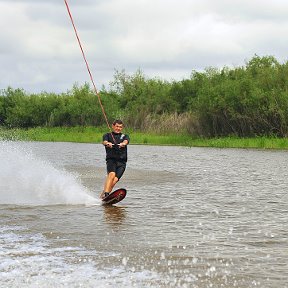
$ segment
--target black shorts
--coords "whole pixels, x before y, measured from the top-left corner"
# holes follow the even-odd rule
[[[126,162],[117,161],[112,159],[108,159],[106,162],[107,168],[107,173],[109,174],[111,172],[115,172],[117,178],[120,179],[122,176],[126,168]]]

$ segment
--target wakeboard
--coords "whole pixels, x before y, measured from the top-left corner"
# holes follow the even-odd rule
[[[112,205],[117,203],[121,201],[126,197],[127,191],[126,189],[122,188],[120,188],[110,193],[109,195],[102,199],[102,204],[105,205]]]

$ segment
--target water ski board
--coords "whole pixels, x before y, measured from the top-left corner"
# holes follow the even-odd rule
[[[125,198],[127,191],[127,190],[123,188],[119,188],[121,189],[118,189],[113,192],[112,192],[106,197],[102,199],[102,204],[105,205],[112,205],[117,203],[121,201]]]

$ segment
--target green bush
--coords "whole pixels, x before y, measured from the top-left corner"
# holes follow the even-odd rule
[[[127,75],[124,71],[116,72],[108,90],[100,91],[99,95],[109,122],[116,118],[122,118],[129,129],[137,129],[159,133],[165,133],[181,131],[188,132],[194,136],[214,137],[221,136],[238,136],[242,137],[267,136],[284,137],[288,135],[288,62],[281,64],[272,56],[260,57],[256,55],[241,67],[217,69],[209,66],[202,72],[192,71],[190,78],[177,81],[168,82],[157,78],[150,79],[139,70],[132,75]],[[81,86],[74,85],[70,91],[60,94],[50,93],[28,94],[23,90],[9,87],[0,93],[0,125],[8,127],[25,128],[40,126],[44,127],[67,126],[102,126],[107,124],[98,97],[87,83]]]

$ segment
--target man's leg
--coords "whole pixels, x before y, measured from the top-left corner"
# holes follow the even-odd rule
[[[117,177],[118,176],[115,176],[112,183],[111,187],[111,191],[109,192],[111,192],[116,184],[119,180]]]
[[[104,192],[108,192],[110,193],[114,187],[117,182],[118,182],[118,178],[116,177],[116,173],[114,172],[110,172],[107,176],[104,187]]]
[[[104,198],[104,193],[106,192],[110,193],[112,191],[115,175],[116,177],[116,162],[112,160],[107,160],[109,161],[106,161],[107,170],[107,174],[104,185],[102,193],[100,193],[100,198]]]
[[[104,185],[104,189],[102,193],[100,194],[100,198],[104,198],[104,193],[106,192],[110,193],[113,189],[116,184],[120,179],[122,176],[124,172],[126,167],[126,163],[120,162],[114,163],[116,162],[107,162],[107,168],[108,174]],[[115,168],[116,172],[110,172],[108,171],[114,170]]]
[[[100,196],[100,198],[104,198],[104,193],[106,192],[110,193],[112,190],[115,184],[114,183],[116,175],[115,172],[110,172],[106,177],[106,178],[103,191]]]
[[[100,195],[100,198],[104,198],[104,193],[106,192],[110,193],[111,192],[118,181],[118,177],[117,179],[115,172],[111,172],[107,175],[106,180],[104,185],[104,189],[103,191]]]

